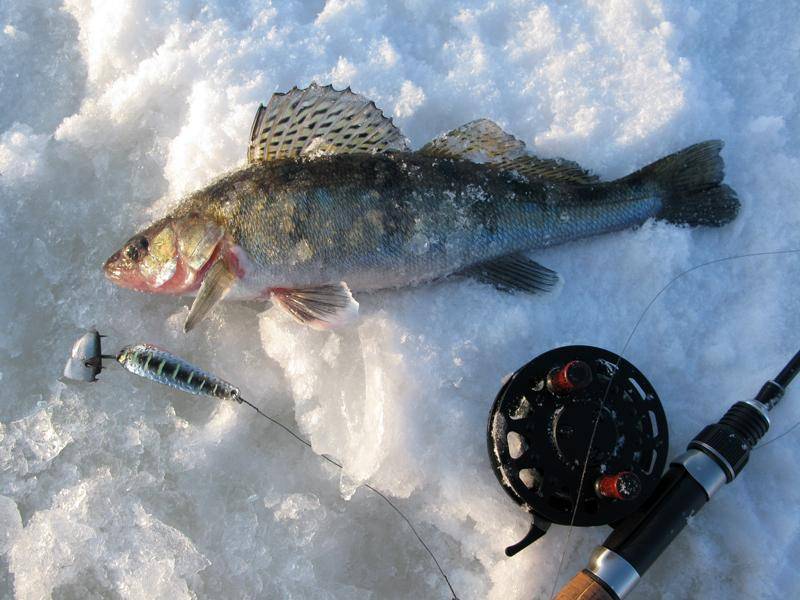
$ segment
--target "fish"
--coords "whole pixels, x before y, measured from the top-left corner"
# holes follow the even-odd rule
[[[272,301],[300,322],[322,330],[352,322],[358,315],[358,293],[413,286],[454,276],[471,278],[510,293],[547,293],[557,288],[562,276],[528,257],[536,250],[595,235],[627,229],[655,219],[681,226],[722,226],[735,219],[741,206],[734,190],[724,183],[723,141],[701,141],[614,181],[604,181],[574,162],[558,158],[540,158],[528,151],[524,143],[488,119],[473,120],[414,150],[400,130],[373,102],[352,91],[314,84],[273,95],[267,105],[260,104],[251,129],[246,164],[185,197],[171,212],[132,237],[104,263],[105,276],[119,286],[149,293],[195,296],[183,327],[189,332],[223,299]]]

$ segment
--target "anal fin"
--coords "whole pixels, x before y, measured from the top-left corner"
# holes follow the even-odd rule
[[[339,283],[299,289],[276,288],[272,290],[272,298],[296,320],[315,329],[329,329],[344,325],[354,320],[358,313],[359,305],[344,282]]]
[[[184,324],[184,332],[188,332],[208,314],[213,307],[225,297],[232,286],[236,277],[220,258],[207,272],[187,317]]]
[[[482,282],[490,284],[501,290],[510,292],[519,291],[535,294],[554,292],[561,280],[557,273],[522,255],[516,254],[501,257],[488,262],[479,264],[462,271],[462,274]]]

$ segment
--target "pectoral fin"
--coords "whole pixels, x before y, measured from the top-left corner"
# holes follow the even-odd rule
[[[188,332],[196,326],[210,311],[215,305],[225,297],[235,281],[235,276],[229,269],[223,260],[218,260],[208,271],[205,276],[184,324],[184,332]]]
[[[343,281],[338,284],[326,285],[316,287],[297,289],[291,289],[277,288],[272,290],[272,297],[278,304],[298,321],[316,329],[329,329],[344,325],[354,320],[358,313],[359,304],[353,297],[348,287]]]
[[[484,283],[488,283],[504,291],[520,291],[528,293],[538,294],[551,292],[557,287],[561,280],[557,273],[522,255],[511,255],[498,258],[492,261],[480,264],[465,270],[461,273]]]

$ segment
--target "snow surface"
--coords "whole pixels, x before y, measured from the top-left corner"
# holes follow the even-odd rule
[[[179,0],[4,0],[0,5],[0,367],[0,595],[22,598],[446,598],[448,592],[429,557],[394,511],[357,482],[369,482],[395,500],[417,526],[463,598],[547,598],[564,552],[560,584],[579,568],[608,530],[553,528],[543,541],[510,560],[502,549],[523,536],[529,519],[502,491],[490,469],[485,444],[486,417],[502,376],[550,347],[577,342],[619,350],[645,305],[669,279],[698,262],[737,253],[798,247],[800,186],[800,24],[794,2],[616,0],[608,2],[357,0],[247,2]],[[312,332],[267,306],[229,303],[189,336],[180,333],[186,302],[117,289],[104,280],[99,265],[130,233],[166,209],[179,195],[242,163],[252,114],[272,93],[314,81],[354,87],[393,116],[416,148],[443,131],[479,117],[493,118],[544,156],[564,155],[608,177],[616,177],[681,147],[712,136],[726,140],[727,180],[741,195],[744,209],[735,224],[720,230],[687,230],[659,224],[536,253],[536,259],[565,276],[559,298],[513,297],[472,282],[453,282],[362,297],[359,327],[339,332]],[[800,258],[784,255],[723,263],[686,275],[658,299],[626,352],[659,390],[671,425],[672,455],[731,402],[749,396],[798,349]],[[697,516],[630,598],[800,597],[799,430],[753,454],[745,475]],[[343,460],[345,476],[245,407],[194,399],[110,369],[93,385],[64,385],[57,376],[74,339],[93,323],[107,336],[107,349],[142,341],[161,344],[241,386],[246,397],[303,432],[317,451]],[[800,389],[794,388],[774,415],[773,437],[800,419]]]

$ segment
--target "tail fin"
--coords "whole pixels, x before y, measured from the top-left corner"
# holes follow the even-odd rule
[[[735,191],[727,185],[721,183],[724,176],[724,165],[720,152],[724,144],[719,140],[711,140],[696,144],[659,160],[622,179],[622,181],[632,184],[639,183],[657,183],[663,194],[663,207],[656,217],[672,223],[694,226],[721,226],[731,221],[737,216],[740,205]]]

